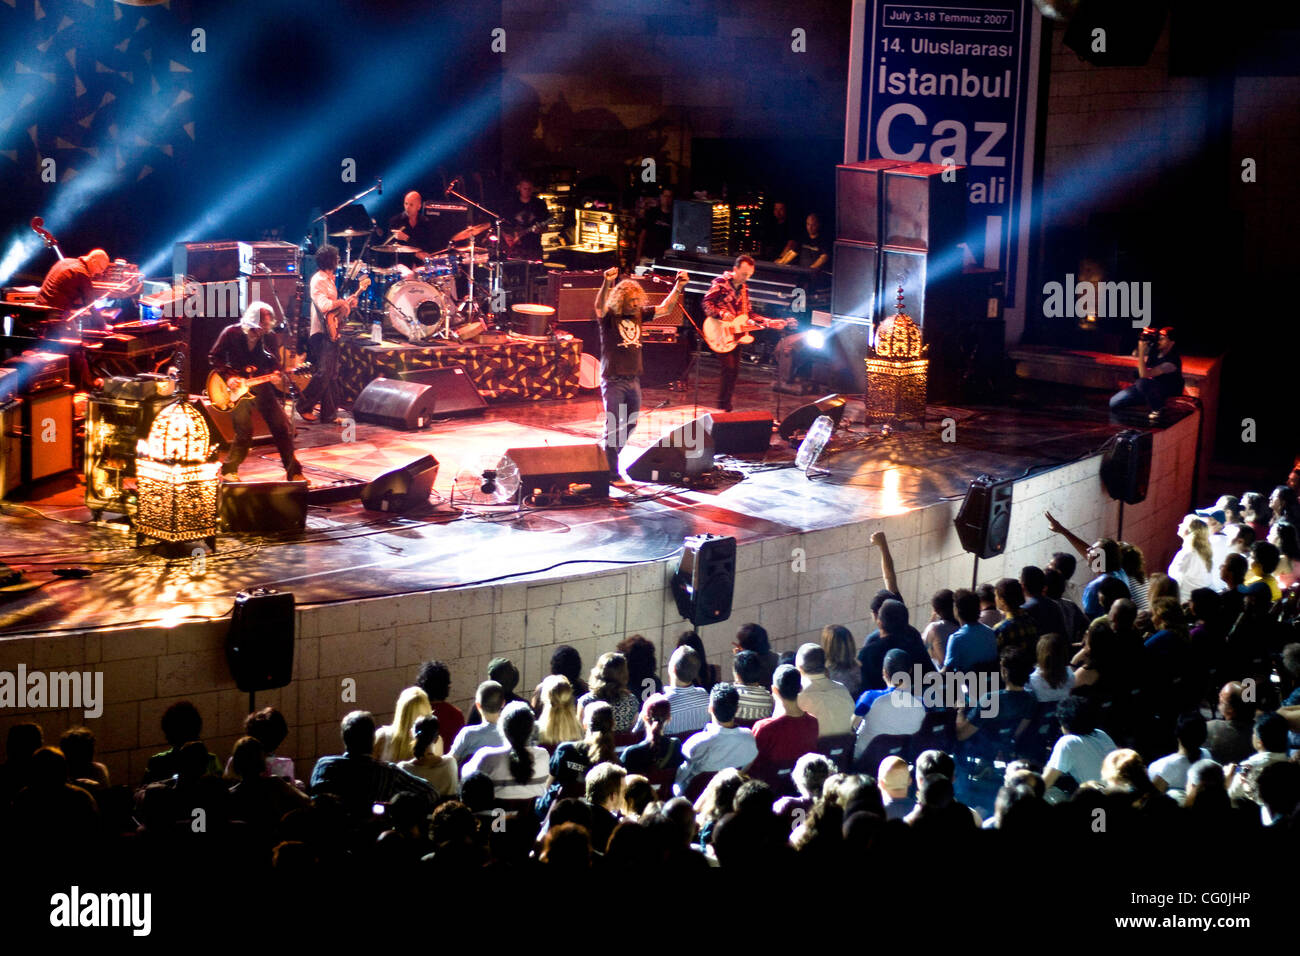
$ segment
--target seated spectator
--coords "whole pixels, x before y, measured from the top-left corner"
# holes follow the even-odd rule
[[[287,722],[281,712],[272,707],[266,707],[246,716],[244,724],[244,733],[256,739],[262,746],[268,773],[283,778],[301,789],[302,784],[296,778],[293,759],[276,753],[288,735],[289,730]],[[229,760],[225,769],[230,770]]]
[[[178,826],[181,835],[194,832],[190,829],[196,818],[195,810],[202,809],[206,832],[216,832],[230,820],[230,798],[226,783],[211,773],[210,756],[206,747],[200,741],[191,741],[181,746],[175,757],[176,774],[166,780],[148,784],[136,792],[136,818],[141,824],[146,834],[157,836],[176,836]]]
[[[21,850],[31,863],[37,860],[36,853],[52,853],[56,858],[71,856],[79,860],[85,858],[94,850],[98,831],[99,811],[95,798],[84,788],[69,782],[67,764],[64,754],[58,748],[42,747],[32,754],[28,769],[28,783],[14,795],[10,809],[12,831],[9,835],[12,851]]]
[[[1063,596],[1077,606],[1081,606],[1081,591],[1077,583],[1072,580],[1077,568],[1077,560],[1075,556],[1067,552],[1054,552],[1044,571],[1055,571],[1061,575],[1064,585]]]
[[[1001,787],[995,799],[994,816],[984,823],[984,828],[1030,835],[1035,835],[1042,832],[1042,826],[1045,822],[1045,805],[1041,796],[1026,782],[1008,783]]]
[[[719,820],[714,835],[714,846],[719,865],[740,871],[760,872],[762,868],[779,863],[789,852],[781,820],[773,812],[775,795],[767,784],[759,780],[750,780],[742,784],[736,795],[734,812]]]
[[[1175,601],[1168,598],[1161,598],[1154,601],[1152,607],[1152,620],[1156,631],[1144,644],[1146,671],[1144,686],[1157,695],[1157,703],[1169,703],[1168,695],[1175,692],[1172,685],[1174,681],[1187,675],[1192,661],[1191,647],[1181,606]],[[1190,706],[1196,702],[1186,701]]]
[[[1049,633],[1039,638],[1036,650],[1036,665],[1029,677],[1028,688],[1039,702],[1044,703],[1059,701],[1069,695],[1074,685],[1074,674],[1069,665],[1070,654],[1067,638],[1061,634]]]
[[[1261,818],[1265,827],[1282,827],[1292,820],[1300,803],[1300,764],[1291,761],[1273,763],[1261,770],[1257,779],[1257,801],[1261,809]]]
[[[1038,635],[1050,633],[1066,633],[1066,621],[1058,604],[1046,596],[1046,576],[1043,570],[1035,566],[1024,566],[1021,572],[1020,583],[1024,599],[1022,610],[1034,623]]]
[[[408,687],[402,691],[397,700],[393,722],[377,729],[374,755],[377,760],[393,763],[399,763],[412,758],[414,746],[413,728],[417,720],[432,713],[431,705],[423,690],[417,687]]]
[[[1268,586],[1272,601],[1275,602],[1281,599],[1281,587],[1274,573],[1280,563],[1280,552],[1277,546],[1265,540],[1258,540],[1251,548],[1249,570],[1244,583],[1247,588],[1256,581],[1262,581]]]
[[[749,766],[758,754],[753,735],[749,729],[736,727],[734,720],[739,701],[738,694],[731,684],[723,682],[715,686],[710,695],[709,711],[711,720],[704,730],[690,737],[682,746],[684,761],[677,773],[673,791],[678,795],[684,793],[693,778],[702,773],[715,772],[729,767],[742,768]]]
[[[802,677],[802,690],[798,696],[798,708],[816,719],[822,737],[835,736],[850,733],[853,725],[854,701],[843,685],[831,680],[826,672],[826,654],[818,644],[806,643],[799,648],[796,658],[796,666]]]
[[[588,686],[583,678],[581,657],[578,651],[569,645],[559,645],[552,654],[550,662],[550,676],[563,676],[567,678],[572,689],[575,701],[588,692]],[[542,684],[535,688],[530,702],[535,712],[540,715],[543,703],[541,695]]]
[[[1045,786],[1050,789],[1065,777],[1070,777],[1076,785],[1100,780],[1102,762],[1107,754],[1118,749],[1108,734],[1096,726],[1096,710],[1089,700],[1072,696],[1061,702],[1057,709],[1057,718],[1063,734],[1057,741],[1047,762],[1043,776]]]
[[[645,740],[621,749],[617,759],[630,773],[647,775],[656,772],[676,771],[682,761],[681,740],[667,735],[666,730],[672,717],[673,706],[667,695],[652,695],[644,704],[638,723],[644,728]]]
[[[1118,542],[1110,538],[1100,538],[1090,545],[1060,524],[1049,512],[1044,512],[1050,530],[1065,537],[1090,567],[1101,570],[1084,588],[1081,604],[1085,615],[1090,621],[1104,614],[1114,599],[1131,598],[1127,578],[1122,567],[1122,557]],[[1102,595],[1101,588],[1108,581],[1118,581],[1123,587],[1118,589],[1111,585],[1109,595]]]
[[[960,836],[974,830],[977,826],[965,806],[956,800],[952,779],[935,772],[926,776],[918,783],[917,805],[904,820],[911,826],[928,837],[941,841]]]
[[[1257,541],[1265,540],[1273,515],[1267,499],[1262,493],[1250,491],[1244,494],[1241,498],[1243,516],[1246,524],[1253,532]]]
[[[606,701],[595,701],[585,710],[586,735],[582,740],[560,744],[550,758],[548,786],[559,783],[561,796],[566,797],[580,796],[585,790],[585,777],[590,767],[598,763],[616,760],[614,733],[614,710]]]
[[[1113,751],[1102,760],[1101,781],[1108,792],[1125,794],[1133,798],[1135,804],[1159,792],[1153,785],[1148,775],[1148,771],[1139,754],[1134,750],[1126,748]]]
[[[991,629],[995,628],[1003,619],[1003,615],[998,609],[996,603],[996,592],[993,584],[985,582],[979,585],[975,590],[979,597],[980,607],[979,621]]]
[[[956,800],[951,786],[956,772],[955,760],[948,754],[939,750],[932,749],[923,752],[917,757],[914,767],[914,779],[917,795],[917,805],[904,819],[905,824],[914,825],[926,813],[924,795],[927,781],[936,776],[946,779],[949,783],[946,793],[942,788],[933,791],[928,816],[940,818],[931,820],[927,827],[937,825],[939,830],[955,835],[963,834],[972,828],[980,828],[982,821],[979,812]],[[952,821],[943,818],[952,817]]]
[[[432,713],[439,718],[440,735],[444,752],[450,753],[457,736],[465,724],[465,718],[461,710],[447,701],[450,691],[451,674],[446,664],[437,660],[423,662],[414,685],[424,691],[430,703]]]
[[[765,781],[775,789],[779,786],[778,770],[792,768],[800,757],[815,750],[819,734],[817,718],[800,708],[802,677],[799,669],[783,664],[775,672],[771,691],[776,707],[776,714],[753,725],[753,736],[758,753],[747,772],[752,778]]]
[[[671,705],[671,719],[666,732],[678,737],[698,731],[707,724],[709,695],[697,682],[700,664],[699,655],[690,647],[679,647],[674,651],[669,663],[670,685],[663,693]],[[641,734],[644,729],[639,719],[633,727],[633,733]]]
[[[1243,523],[1238,530],[1236,536],[1231,539],[1229,546],[1229,554],[1236,553],[1248,558],[1257,536],[1251,525]]]
[[[720,770],[713,776],[693,806],[697,827],[700,848],[711,848],[713,830],[721,819],[734,810],[734,802],[736,794],[747,778],[739,769],[727,767]]]
[[[698,655],[700,663],[696,684],[707,692],[720,678],[718,667],[709,663],[702,639],[695,630],[687,630],[680,635],[676,644],[677,648],[690,648]]]
[[[17,792],[27,785],[31,758],[43,743],[43,732],[41,726],[34,722],[19,722],[9,728],[6,739],[6,762],[0,770],[0,807],[7,806]]]
[[[1183,805],[1196,811],[1198,817],[1214,813],[1222,813],[1230,808],[1230,801],[1227,796],[1224,775],[1222,766],[1213,760],[1199,760],[1188,771],[1186,798]]]
[[[1279,562],[1273,574],[1281,588],[1288,588],[1300,581],[1300,527],[1288,520],[1282,519],[1275,522],[1270,529],[1267,542],[1277,548],[1279,553]]]
[[[1222,512],[1224,516],[1222,522],[1224,534],[1230,547],[1232,541],[1236,536],[1244,520],[1242,515],[1240,501],[1237,496],[1225,495],[1218,498],[1211,510]]]
[[[878,630],[866,639],[858,654],[862,672],[862,685],[865,690],[884,689],[882,674],[884,657],[891,650],[900,649],[908,656],[908,672],[919,665],[923,674],[936,670],[919,633],[908,622],[908,610],[902,602],[890,598],[882,602],[876,615]]]
[[[60,736],[59,747],[66,759],[68,776],[73,783],[88,789],[108,788],[110,784],[108,767],[94,760],[95,740],[94,733],[84,726],[69,728]]]
[[[1198,761],[1212,759],[1210,752],[1204,746],[1207,734],[1205,718],[1198,711],[1179,716],[1176,729],[1177,751],[1151,762],[1148,773],[1153,784],[1159,791],[1168,793],[1181,804],[1185,796],[1187,774],[1191,766]]]
[[[504,701],[504,692],[500,684],[492,680],[481,682],[476,691],[476,709],[482,717],[482,722],[465,726],[455,737],[450,754],[456,761],[458,767],[463,768],[480,748],[491,746],[501,746],[503,739],[498,724]]]
[[[916,800],[910,794],[911,773],[906,761],[896,755],[891,755],[884,758],[879,765],[877,778],[882,802],[887,820],[902,820],[912,812],[916,805]]]
[[[1130,598],[1139,612],[1146,610],[1149,605],[1149,586],[1144,554],[1140,548],[1128,542],[1121,542],[1120,547],[1120,562],[1130,594]]]
[[[736,720],[750,725],[773,714],[773,704],[770,692],[770,684],[765,687],[759,684],[765,668],[756,652],[742,649],[733,656],[733,675],[740,702]]]
[[[1245,760],[1254,753],[1253,741],[1256,706],[1253,700],[1246,700],[1243,684],[1233,681],[1224,685],[1220,692],[1218,700],[1221,719],[1210,720],[1207,725],[1207,747],[1213,760],[1223,766]]]
[[[1026,650],[1013,645],[1004,648],[1000,655],[1000,671],[1002,687],[993,694],[984,695],[974,706],[957,713],[956,728],[958,740],[970,740],[976,737],[983,726],[1012,727],[1013,741],[1019,739],[1030,728],[1038,703],[1033,693],[1025,689],[1035,661]],[[976,749],[992,754],[993,740],[977,741]]]
[[[1119,671],[1121,667],[1121,651],[1114,631],[1106,618],[1099,618],[1090,624],[1085,634],[1083,647],[1071,662],[1074,672],[1074,682],[1072,694],[1086,696],[1100,703],[1113,698],[1124,681]]]
[[[687,874],[706,872],[709,868],[707,860],[695,842],[699,832],[694,809],[688,800],[681,798],[674,798],[658,806],[649,813],[645,823],[651,834],[653,843],[662,866],[675,872]]]
[[[1275,487],[1271,493],[1268,502],[1271,513],[1270,526],[1274,525],[1280,521],[1285,521],[1295,524],[1300,523],[1300,501],[1295,490],[1286,483]]]
[[[929,654],[936,667],[942,667],[945,660],[949,637],[962,626],[955,614],[955,593],[950,589],[941,589],[934,594],[931,600],[931,616],[930,621],[922,632],[922,639]],[[861,691],[853,695],[856,699]]]
[[[583,728],[578,718],[573,690],[567,677],[557,674],[552,674],[543,680],[537,692],[541,702],[541,711],[538,723],[538,743],[552,752],[562,743],[579,740],[583,737]]]
[[[851,632],[841,625],[828,625],[823,628],[820,642],[826,658],[828,675],[830,679],[843,685],[849,693],[851,698],[856,700],[861,691],[861,671],[856,659],[856,647]]]
[[[412,757],[397,764],[400,768],[427,781],[433,788],[438,796],[444,797],[454,795],[458,792],[458,769],[455,759],[443,753],[439,721],[435,714],[429,714],[417,719],[413,729],[414,742]]]
[[[774,810],[779,816],[790,818],[794,810],[801,809],[806,816],[821,797],[825,781],[838,772],[834,763],[825,755],[810,752],[804,754],[795,762],[792,779],[798,792],[798,797],[785,797],[777,801]]]
[[[621,765],[606,761],[593,766],[586,776],[586,801],[591,808],[591,825],[590,830],[592,845],[596,852],[604,853],[613,832],[625,811],[625,793],[627,772]]]
[[[647,778],[638,774],[628,774],[625,780],[625,790],[624,795],[627,817],[638,822],[652,804],[657,804],[659,798],[658,793]]]
[[[1002,578],[996,583],[995,590],[998,608],[1005,618],[994,629],[999,652],[1009,646],[1030,650],[1036,647],[1038,632],[1035,622],[1023,609],[1024,595],[1019,581],[1012,578]]]
[[[311,799],[290,781],[270,773],[261,742],[250,736],[243,736],[236,742],[230,762],[231,772],[236,779],[230,788],[230,811],[233,818],[247,822],[269,838],[285,814],[293,810],[311,806]]]
[[[483,865],[486,856],[478,819],[470,808],[460,801],[450,800],[442,803],[434,810],[430,822],[430,840],[435,850],[422,860],[436,871],[452,878],[463,878],[465,873],[474,871]]]
[[[578,699],[579,720],[584,720],[584,710],[594,702],[604,701],[614,709],[614,732],[619,733],[631,732],[639,712],[639,698],[628,691],[629,672],[626,658],[621,653],[605,653],[599,657],[590,674],[590,691]]]
[[[857,725],[854,749],[854,761],[860,760],[874,738],[880,735],[910,735],[919,732],[924,722],[925,710],[921,700],[913,694],[911,663],[905,652],[895,649],[886,654],[881,677],[891,688],[871,701],[865,700],[869,691],[860,698],[856,709],[861,712],[860,721]]]
[[[638,699],[643,700],[651,694],[658,693],[663,689],[658,673],[655,645],[639,633],[627,637],[616,646],[616,650],[626,658],[628,670],[628,688]],[[604,852],[600,846],[596,845],[597,852]]]
[[[1074,643],[1080,640],[1088,622],[1078,604],[1066,596],[1066,581],[1063,575],[1055,568],[1049,566],[1044,572],[1045,595],[1056,602],[1062,613],[1066,626],[1065,636],[1068,643]]]
[[[954,610],[959,626],[949,637],[941,665],[944,671],[970,672],[980,665],[985,665],[997,658],[997,638],[994,630],[980,622],[979,600],[975,592],[965,589],[959,589],[954,596]]]
[[[520,678],[519,670],[510,660],[504,657],[497,657],[489,660],[487,679],[496,682],[501,685],[503,696],[502,708],[513,702],[524,700],[514,692]],[[468,716],[468,723],[472,725],[481,722],[482,718],[476,703]]]
[[[164,737],[170,746],[169,750],[150,756],[142,784],[169,779],[177,774],[176,763],[180,748],[188,742],[199,740],[202,733],[202,719],[197,708],[187,699],[168,706],[161,719],[161,726]],[[215,755],[209,754],[210,759],[207,773],[213,776],[221,776],[221,767]]]
[[[779,657],[771,650],[767,630],[760,625],[752,622],[744,625],[738,630],[733,648],[737,652],[748,650],[753,652],[757,655],[762,669],[758,679],[759,686],[770,687],[772,675],[779,663]]]
[[[1229,798],[1236,801],[1250,801],[1259,805],[1258,778],[1261,771],[1271,764],[1288,761],[1288,747],[1287,743],[1288,723],[1283,717],[1275,713],[1262,713],[1256,718],[1252,738],[1253,754],[1240,762],[1225,767],[1225,781]]]
[[[543,847],[539,857],[541,863],[562,872],[583,872],[591,869],[592,845],[588,831],[580,825],[572,823],[564,823],[548,831],[543,842]]]
[[[1223,642],[1221,664],[1223,670],[1241,680],[1253,679],[1259,687],[1268,686],[1273,668],[1275,650],[1285,642],[1288,631],[1270,613],[1273,603],[1266,584],[1261,580],[1242,587],[1242,611],[1232,624]]]
[[[373,804],[390,800],[397,793],[407,792],[422,796],[432,804],[435,794],[428,782],[393,765],[375,760],[373,756],[376,727],[373,715],[365,711],[352,711],[342,719],[341,728],[344,751],[343,755],[322,757],[318,760],[311,775],[309,793],[314,797],[326,793],[338,797],[347,816],[355,823],[370,818]]]
[[[1223,528],[1227,519],[1225,511],[1220,509],[1195,510],[1194,515],[1207,523],[1212,555],[1212,565],[1216,570],[1230,549],[1230,538]]]
[[[1190,594],[1193,589],[1201,587],[1212,587],[1214,582],[1213,567],[1213,551],[1210,543],[1208,526],[1204,520],[1191,516],[1186,516],[1179,525],[1178,532],[1183,544],[1169,565],[1168,576],[1177,581],[1182,592]]]
[[[530,745],[535,726],[535,719],[531,709],[525,701],[515,701],[505,706],[501,712],[499,726],[505,741],[504,745],[485,747],[477,751],[464,768],[464,774],[484,773],[495,782],[495,801],[536,799],[546,791],[549,754],[542,748]]]

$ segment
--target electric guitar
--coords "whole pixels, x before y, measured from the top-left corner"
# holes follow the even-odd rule
[[[228,380],[222,377],[219,371],[214,370],[209,373],[206,382],[207,393],[211,405],[221,411],[230,411],[242,401],[250,397],[251,389],[260,384],[281,381],[284,373],[278,370],[260,376],[249,378],[233,376]]]
[[[724,354],[733,351],[738,345],[751,343],[755,340],[749,333],[762,329],[780,329],[786,327],[786,319],[774,319],[752,318],[747,314],[742,313],[729,320],[711,317],[705,318],[702,330],[706,342],[710,349],[716,353]]]
[[[357,290],[349,296],[338,301],[335,306],[323,314],[324,325],[331,341],[337,340],[339,336],[339,325],[344,316],[355,308],[358,297],[369,287],[370,279],[368,275],[362,277],[358,283]]]
[[[509,225],[502,225],[502,237],[506,255],[512,255],[516,249],[521,243],[525,236],[532,234],[539,234],[547,228],[550,219],[540,219],[528,227]]]

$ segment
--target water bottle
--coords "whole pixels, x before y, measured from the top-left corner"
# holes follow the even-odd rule
[[[382,324],[380,318],[377,316],[373,318],[371,326],[371,340],[374,345],[381,345],[383,340],[382,335]]]

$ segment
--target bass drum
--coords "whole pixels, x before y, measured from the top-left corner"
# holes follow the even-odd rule
[[[391,286],[387,293],[386,324],[395,332],[405,337],[411,342],[423,342],[432,334],[449,326],[456,319],[456,304],[441,287],[413,279],[407,279]]]

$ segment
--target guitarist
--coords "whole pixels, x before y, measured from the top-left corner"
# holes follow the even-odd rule
[[[730,321],[741,315],[752,316],[748,290],[746,284],[755,271],[755,260],[746,253],[735,258],[733,269],[714,279],[710,288],[703,298],[703,307],[707,317]],[[727,352],[715,352],[722,367],[717,406],[724,411],[732,411],[732,398],[739,372],[741,353],[739,347]]]
[[[336,246],[326,244],[317,249],[318,270],[310,279],[311,322],[308,350],[313,367],[311,381],[296,403],[298,414],[307,422],[317,421],[314,412],[316,402],[320,404],[319,420],[323,424],[337,424],[339,348],[339,328],[356,303],[356,295],[339,298],[334,277],[340,255]]]
[[[550,214],[545,202],[534,194],[534,183],[525,177],[517,183],[517,197],[505,202],[503,213],[504,219],[503,230],[507,238],[508,258],[538,261],[544,259],[540,233],[549,219]]]
[[[218,337],[209,354],[209,363],[235,390],[239,379],[257,377],[280,369],[275,339],[271,332],[275,321],[274,312],[268,304],[259,301],[249,305],[238,323],[226,327]],[[253,386],[248,397],[238,402],[231,413],[235,434],[228,458],[220,471],[226,481],[238,481],[238,468],[247,456],[251,444],[253,428],[252,415],[255,406],[270,429],[289,481],[304,481],[302,468],[296,458],[290,426],[273,384],[266,382]]]

